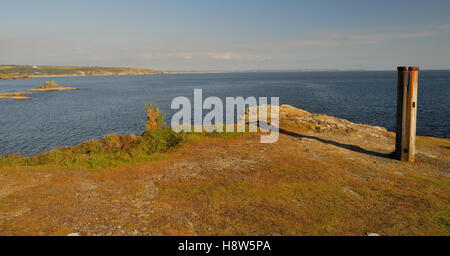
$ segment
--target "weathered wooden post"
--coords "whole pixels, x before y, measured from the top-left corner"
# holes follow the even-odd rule
[[[402,149],[406,143],[406,115],[407,93],[407,67],[397,67],[398,74],[397,93],[397,102],[396,125],[396,138],[395,155],[396,159],[401,160],[402,158]]]
[[[408,157],[407,161],[409,162],[414,160],[415,152],[416,132],[417,110],[417,105],[418,83],[418,75],[419,67],[409,67],[408,95],[407,104],[407,121],[406,126],[408,142],[407,141]]]
[[[407,74],[406,67],[398,67],[398,74],[397,97],[397,111],[396,134],[396,146],[395,155],[398,160],[403,161],[410,162],[414,160],[415,150],[416,130],[417,108],[418,75],[419,67],[409,67],[409,80],[407,86],[406,84]]]

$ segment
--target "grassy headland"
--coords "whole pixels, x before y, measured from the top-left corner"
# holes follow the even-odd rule
[[[75,232],[85,235],[363,235],[376,232],[381,235],[450,235],[450,140],[427,137],[417,137],[417,161],[412,163],[399,162],[389,157],[395,145],[395,135],[380,127],[352,123],[346,120],[308,112],[284,105],[280,109],[280,137],[277,143],[261,145],[259,133],[176,133],[162,124],[163,117],[157,109],[149,106],[147,129],[141,136],[109,135],[99,141],[90,141],[78,146],[66,147],[30,157],[12,155],[0,158],[0,235],[65,235]]]
[[[161,74],[161,72],[150,69],[119,67],[109,67],[87,66],[42,66],[20,65],[0,65],[0,79],[16,79],[36,77],[70,76],[98,76],[121,75],[142,75]]]

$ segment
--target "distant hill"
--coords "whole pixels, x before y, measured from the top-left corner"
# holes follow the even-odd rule
[[[29,76],[25,75],[12,74],[3,70],[0,67],[0,80],[17,79],[29,78]]]
[[[162,72],[149,69],[119,67],[80,66],[42,66],[20,65],[0,65],[0,79],[17,79],[33,77],[50,76],[96,76],[119,75],[140,75],[161,74]]]

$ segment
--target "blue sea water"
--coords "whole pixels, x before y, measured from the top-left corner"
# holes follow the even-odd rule
[[[210,96],[217,96],[221,98],[239,96],[280,97],[280,104],[288,104],[315,113],[322,113],[347,119],[353,122],[382,126],[391,131],[395,130],[396,100],[396,72],[380,71],[360,71],[356,72],[266,72],[203,74],[171,74],[144,76],[65,77],[52,78],[60,85],[80,88],[75,91],[36,92],[32,95],[37,100],[0,100],[0,156],[7,153],[34,154],[58,147],[77,144],[90,139],[99,139],[108,134],[114,133],[139,135],[144,131],[145,111],[145,103],[154,103],[165,111],[168,121],[175,110],[170,110],[170,102],[177,96],[184,96],[193,99],[193,88],[203,88],[203,98]],[[450,138],[450,71],[425,71],[419,72],[418,114],[417,135],[441,137]],[[0,81],[0,92],[14,92],[36,87],[50,78],[35,78],[27,80],[8,80]]]

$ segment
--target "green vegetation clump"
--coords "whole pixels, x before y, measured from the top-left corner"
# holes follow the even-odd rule
[[[57,84],[54,80],[48,80],[50,81],[46,81],[35,89],[45,89],[56,88],[61,87],[61,86]]]

